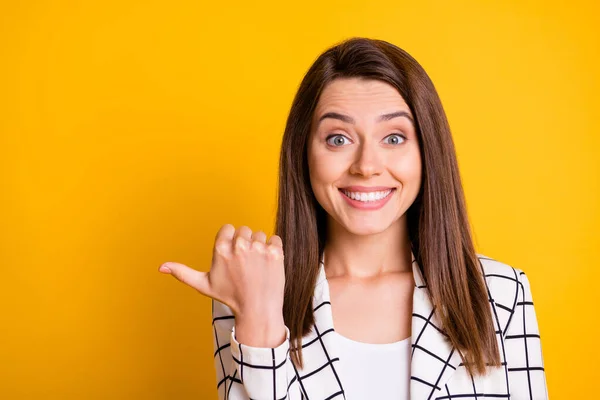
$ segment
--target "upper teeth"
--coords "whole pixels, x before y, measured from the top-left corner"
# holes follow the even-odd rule
[[[375,201],[380,200],[386,197],[391,193],[392,189],[386,191],[366,192],[350,192],[342,189],[343,193],[349,197],[355,200],[366,202],[371,201]]]

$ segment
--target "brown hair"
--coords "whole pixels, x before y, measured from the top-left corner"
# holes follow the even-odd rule
[[[312,115],[324,87],[335,79],[353,77],[381,80],[396,88],[413,113],[423,164],[421,191],[407,211],[408,232],[413,252],[425,278],[435,310],[444,310],[439,316],[443,328],[453,345],[460,350],[467,370],[472,375],[486,373],[486,364],[500,366],[500,357],[485,284],[472,240],[454,146],[448,122],[439,97],[432,82],[420,64],[405,51],[385,41],[363,38],[352,38],[331,47],[318,57],[304,77],[293,101],[286,125],[280,153],[278,203],[275,231],[282,239],[284,245],[286,282],[283,312],[285,322],[291,333],[291,358],[296,365],[302,366],[301,338],[309,332],[314,322],[312,302],[320,258],[324,250],[326,230],[326,214],[314,196],[310,183],[307,159],[307,142],[311,128]]]

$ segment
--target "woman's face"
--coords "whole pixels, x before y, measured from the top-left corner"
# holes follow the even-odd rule
[[[313,116],[308,145],[308,160],[311,185],[317,200],[333,220],[353,234],[364,235],[379,233],[398,223],[417,196],[421,183],[421,160],[418,140],[411,111],[399,92],[393,86],[381,81],[356,78],[341,78],[333,81],[325,87],[320,97]]]

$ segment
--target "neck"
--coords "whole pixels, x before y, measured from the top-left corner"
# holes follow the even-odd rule
[[[406,272],[412,272],[411,259],[411,250],[406,219],[406,214],[385,230],[376,234],[358,235],[349,231],[332,219],[328,219],[328,227],[324,258],[325,270],[328,278],[348,277],[353,278],[370,278],[389,273]]]

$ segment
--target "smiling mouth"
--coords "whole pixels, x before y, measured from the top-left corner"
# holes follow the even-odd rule
[[[366,192],[354,192],[339,188],[339,191],[343,193],[347,197],[353,200],[363,202],[365,203],[381,201],[390,195],[396,188],[391,188],[387,190],[376,191]]]

